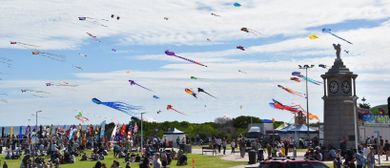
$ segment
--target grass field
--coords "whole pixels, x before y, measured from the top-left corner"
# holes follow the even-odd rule
[[[245,162],[228,161],[220,159],[220,156],[201,155],[197,154],[188,154],[188,165],[186,166],[176,166],[176,160],[172,161],[170,168],[191,168],[192,166],[192,160],[194,159],[196,168],[197,167],[206,168],[227,168],[239,165],[243,165],[247,163]],[[91,168],[95,165],[96,161],[79,161],[81,157],[77,157],[76,162],[73,164],[63,164],[59,166],[62,168]],[[21,160],[6,160],[7,163],[9,168],[16,168],[20,167]],[[110,167],[114,159],[112,153],[110,152],[106,157],[105,155],[105,159],[101,162],[104,163],[109,167]],[[124,159],[115,159],[120,162],[121,166],[121,167],[125,167]],[[0,155],[1,166],[3,165],[4,157],[3,155]],[[138,167],[138,163],[132,163],[131,167]],[[46,161],[49,158],[45,158]]]

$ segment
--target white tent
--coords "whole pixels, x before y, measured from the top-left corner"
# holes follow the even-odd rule
[[[163,141],[166,140],[166,145],[169,147],[178,147],[177,142],[176,144],[178,138],[180,143],[184,140],[185,143],[186,141],[186,135],[181,131],[175,128],[169,128],[168,131],[163,134]]]

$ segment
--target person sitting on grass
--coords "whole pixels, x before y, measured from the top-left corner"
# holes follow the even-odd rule
[[[112,162],[111,168],[120,168],[120,163],[118,161],[114,160],[113,159],[113,164]]]
[[[88,157],[84,151],[81,157],[80,161],[87,161],[88,159]]]

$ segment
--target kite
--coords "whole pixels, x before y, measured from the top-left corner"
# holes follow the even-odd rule
[[[117,52],[117,49],[114,48],[110,49],[114,52]]]
[[[307,37],[312,40],[313,40],[318,38],[319,37],[315,34],[311,34]]]
[[[106,106],[117,110],[132,116],[136,113],[134,112],[142,109],[142,107],[140,106],[133,106],[123,102],[103,102],[96,98],[92,98],[92,102],[93,102],[99,105],[101,104]]]
[[[53,82],[45,83],[46,86],[59,86],[72,87],[76,87],[79,85],[73,85],[69,83],[64,81],[65,82],[61,82],[57,83]]]
[[[319,121],[320,121],[320,120],[318,116],[309,112],[308,115],[309,113],[309,120],[311,120],[315,119]],[[303,107],[299,105],[295,105],[295,107],[299,107],[302,111],[303,113],[302,114],[306,117],[307,116],[307,112],[302,108]]]
[[[192,89],[186,88],[185,87],[185,92],[190,95],[195,96],[193,97],[197,98],[196,92],[195,94]]]
[[[237,7],[241,7],[242,5],[240,3],[236,2],[232,4],[234,5],[232,6]]]
[[[322,68],[327,69],[328,67],[329,66],[322,64],[317,65]]]
[[[251,33],[257,36],[259,36],[263,34],[255,30],[247,28],[248,27],[242,27],[240,30],[247,33]]]
[[[38,50],[34,50],[33,52],[32,50],[32,55],[39,55],[44,56],[48,58],[56,61],[63,62],[66,60],[66,57],[61,55],[51,53],[47,52],[40,51]]]
[[[207,92],[203,89],[202,88],[198,88],[198,93],[202,92],[210,96],[211,97],[215,98],[216,100],[217,98],[211,94]]]
[[[240,46],[236,46],[236,48],[241,50],[244,51],[245,51],[245,48],[243,46],[239,45]]]
[[[0,63],[7,65],[8,68],[11,68],[12,64],[12,62],[11,64],[12,60],[7,58],[1,57],[0,58]]]
[[[164,17],[164,20],[169,20],[169,18],[168,17]]]
[[[194,76],[191,76],[190,79],[197,80],[198,80],[198,78]]]
[[[79,56],[87,58],[89,56],[87,54],[79,53]]]
[[[128,80],[131,86],[132,85],[136,85],[146,90],[153,92],[153,90],[147,88],[139,84],[132,80]]]
[[[159,99],[161,98],[155,95],[153,95],[153,98],[155,99]]]
[[[291,75],[298,77],[299,77],[311,83],[318,85],[322,84],[322,82],[318,81],[315,80],[304,76],[299,72],[295,71],[291,73],[293,74]]]
[[[237,71],[240,73],[247,74],[247,72],[240,70]]]
[[[294,113],[303,112],[295,106],[290,106],[284,105],[276,100],[274,99],[271,100],[274,101],[268,104],[271,106],[271,107],[276,109],[289,111]]]
[[[179,58],[190,62],[196,64],[206,67],[207,67],[207,66],[198,62],[191,60],[187,58],[181,57],[183,56],[176,55],[176,53],[172,51],[168,50],[167,51],[166,49],[165,54],[169,56],[173,56]]]
[[[283,86],[281,85],[277,85],[278,87],[284,90],[289,93],[302,97],[306,97],[305,94],[302,93],[291,89]]]
[[[47,92],[38,90],[26,89],[21,89],[21,92],[24,93],[31,93],[33,96],[41,98],[45,98],[51,93]]]
[[[157,113],[158,114],[162,112],[161,110],[158,110]]]
[[[301,82],[301,80],[297,77],[290,77],[290,81],[291,80],[298,82]]]
[[[83,68],[81,66],[77,66],[73,65],[73,67],[81,71],[83,71]]]
[[[116,18],[118,21],[120,18],[120,16],[116,16],[113,14],[111,14],[111,18],[114,18],[112,19]]]
[[[211,41],[211,39],[209,38],[205,39],[208,41]]]
[[[85,33],[89,36],[94,40],[98,42],[102,42],[96,38],[98,37],[88,32]]]
[[[24,48],[29,48],[27,49],[35,48],[39,48],[39,46],[31,44],[20,42],[14,41],[10,41],[10,44],[13,45],[18,45]]]
[[[172,110],[180,114],[185,115],[186,115],[186,114],[175,109],[174,109],[172,105],[167,105],[167,109],[166,107],[167,110]]]
[[[190,76],[190,79],[194,80],[203,81],[207,81],[210,79],[205,78],[201,78],[193,76]]]
[[[217,14],[212,12],[211,15],[214,16],[219,17],[221,16]]]
[[[80,112],[74,117],[82,123],[87,122],[85,121],[89,121],[89,119],[87,117],[83,116],[82,112]]]
[[[102,23],[101,22],[101,21],[105,21],[106,22],[110,20],[104,19],[100,19],[89,17],[83,16],[82,16],[78,17],[79,22],[80,21],[84,21],[94,24],[104,27],[108,27],[108,26]]]
[[[333,33],[332,32],[330,28],[323,28],[322,31],[324,33],[328,33],[335,37],[340,39],[350,44],[353,44],[351,42]]]
[[[347,54],[349,54],[349,50],[344,50],[346,49],[342,50]]]

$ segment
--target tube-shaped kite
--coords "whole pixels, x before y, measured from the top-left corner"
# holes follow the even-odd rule
[[[315,80],[304,76],[299,72],[295,71],[293,73],[292,71],[292,76],[295,76],[305,80],[311,83],[318,85],[322,84],[322,82],[318,81]]]
[[[215,98],[216,100],[217,98],[211,94],[207,92],[203,89],[202,88],[198,88],[198,93],[202,92],[210,96],[211,97]]]
[[[245,51],[245,50],[244,46],[239,45],[235,47],[240,50]]]
[[[350,44],[353,44],[351,42],[333,33],[332,32],[330,28],[323,28],[322,31],[324,33],[328,33],[335,37],[340,39]]]
[[[292,80],[296,82],[301,82],[301,80],[297,77],[290,77],[290,80]]]
[[[110,20],[104,19],[100,19],[84,16],[79,16],[78,19],[79,21],[83,21],[91,23],[97,25],[104,27],[108,27],[108,26],[102,23],[101,22],[101,21],[105,21],[106,22]]]
[[[136,85],[146,90],[153,92],[154,91],[141,85],[137,83],[133,80],[128,80],[131,86],[132,85]]]
[[[294,106],[290,106],[284,105],[278,101],[274,99],[271,100],[274,101],[268,104],[271,106],[271,107],[276,109],[289,111],[293,113],[296,113],[301,112],[303,111],[299,109]]]
[[[198,62],[184,57],[177,55],[174,51],[166,50],[165,53],[167,56],[172,56],[185,60],[190,62],[196,64],[206,67],[207,67],[207,66],[203,64]]]
[[[172,105],[167,105],[167,109],[166,107],[167,110],[172,110],[180,114],[185,115],[186,115],[186,114],[175,109],[174,109]]]
[[[302,97],[306,97],[305,94],[302,93],[291,89],[283,86],[282,85],[278,85],[276,86],[284,90],[289,93]]]
[[[255,30],[247,28],[248,27],[242,27],[240,30],[244,32],[253,34],[257,36],[259,36],[263,34]]]
[[[45,52],[38,50],[33,50],[32,53],[32,55],[39,55],[44,56],[48,58],[56,61],[63,62],[66,60],[66,57],[61,55],[51,53],[47,52]]]
[[[194,93],[192,89],[187,88],[186,87],[184,91],[188,94],[191,95],[196,98],[197,98],[197,94],[195,92]]]
[[[140,106],[136,106],[130,105],[126,103],[117,101],[113,102],[103,102],[96,98],[92,98],[92,102],[93,102],[99,105],[104,105],[106,106],[117,110],[132,116],[137,112],[134,112],[142,109],[142,107]]]

